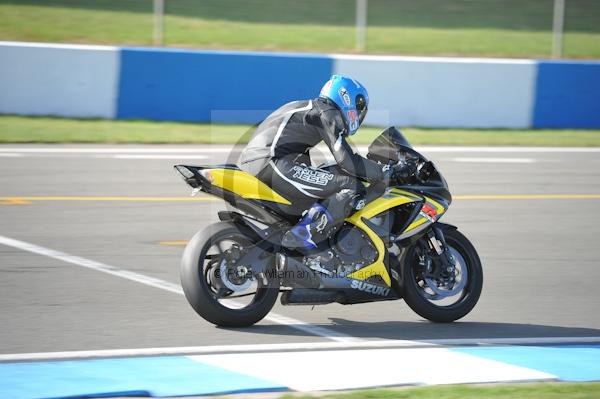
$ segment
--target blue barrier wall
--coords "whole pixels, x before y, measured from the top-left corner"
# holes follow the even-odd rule
[[[328,78],[332,71],[332,58],[325,56],[230,52],[190,51],[124,48],[122,52],[117,113],[117,118],[134,118],[145,119],[214,122],[243,122],[254,123],[260,121],[272,111],[287,102],[298,99],[311,98],[318,94],[318,89]]]
[[[600,128],[600,61],[549,61],[469,58],[332,55],[180,50],[176,49],[135,48],[37,43],[0,42],[0,114],[43,115],[184,121],[193,122],[256,123],[287,101],[317,97],[320,88],[332,73],[350,74],[369,87],[372,103],[365,124],[435,127],[505,128]]]
[[[533,127],[540,128],[600,128],[600,62],[588,61],[571,62],[567,61],[539,61],[536,83],[536,93],[534,107]]]

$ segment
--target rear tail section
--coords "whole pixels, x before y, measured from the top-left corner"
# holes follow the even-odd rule
[[[209,194],[217,196],[227,200],[227,197],[231,195],[250,200],[256,200],[273,202],[286,205],[291,205],[291,202],[273,190],[268,186],[254,176],[247,173],[241,170],[235,165],[200,166],[176,165],[175,168],[182,176],[187,184]]]

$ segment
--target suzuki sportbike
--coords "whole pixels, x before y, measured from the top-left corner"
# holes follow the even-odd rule
[[[410,184],[365,184],[364,206],[352,214],[315,249],[304,252],[282,246],[282,235],[302,217],[302,212],[310,207],[310,202],[293,202],[233,164],[206,166],[176,165],[176,169],[191,188],[223,199],[231,206],[218,212],[219,222],[209,225],[194,235],[185,248],[180,271],[183,290],[188,301],[198,314],[215,325],[231,327],[249,326],[263,319],[273,307],[280,293],[282,305],[354,304],[378,301],[403,299],[419,316],[434,322],[451,322],[468,314],[476,305],[482,289],[483,276],[481,263],[476,250],[466,237],[454,226],[440,222],[452,201],[447,183],[435,165],[414,149],[396,128],[388,128],[369,145],[368,158],[381,163],[413,162],[418,165],[416,175]]]

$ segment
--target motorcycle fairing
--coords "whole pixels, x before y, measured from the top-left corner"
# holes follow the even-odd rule
[[[371,240],[378,252],[377,258],[375,262],[360,269],[347,276],[356,280],[365,280],[374,276],[380,276],[387,286],[391,286],[391,279],[384,261],[386,250],[384,242],[364,221],[370,219],[383,212],[394,207],[421,200],[421,198],[410,193],[399,190],[391,190],[379,198],[369,203],[363,208],[350,216],[347,221],[351,223],[365,232]]]
[[[449,205],[444,205],[436,201],[429,197],[425,196],[425,201],[418,216],[405,230],[402,234],[404,235],[409,232],[412,233],[422,229],[416,229],[421,226],[425,227],[438,220],[447,209]]]
[[[233,169],[205,169],[200,172],[211,184],[236,194],[245,199],[253,199],[278,203],[291,206],[291,202],[278,193],[254,176],[249,174],[245,171]]]
[[[222,199],[241,211],[250,215],[267,224],[277,223],[283,220],[294,221],[297,217],[295,213],[299,207],[292,203],[286,198],[273,190],[257,178],[241,170],[235,165],[200,166],[186,165],[176,165],[175,169],[179,172],[186,183],[193,188]]]
[[[427,226],[434,222],[446,211],[447,207],[426,196],[422,197],[407,191],[399,189],[392,189],[379,198],[369,203],[363,208],[350,216],[347,221],[364,231],[372,241],[378,252],[377,259],[371,264],[363,267],[347,276],[352,279],[359,280],[368,280],[370,277],[379,276],[389,288],[391,285],[391,279],[385,262],[386,250],[386,246],[382,238],[364,222],[390,209],[407,204],[415,202],[422,202],[420,210],[416,217],[401,234],[399,238],[407,238],[417,233]]]
[[[371,264],[363,267],[347,276],[348,281],[354,280],[363,281],[375,276],[379,276],[387,287],[391,287],[392,283],[385,260],[386,252],[386,245],[376,232],[364,222],[392,208],[411,203],[421,203],[420,211],[415,218],[402,233],[400,238],[404,239],[416,234],[434,222],[446,211],[447,207],[428,197],[419,195],[402,189],[393,188],[378,198],[364,205],[366,206],[349,217],[345,220],[360,229],[369,237],[376,248],[378,253],[376,260]],[[254,176],[233,167],[222,168],[190,166],[181,166],[193,172],[200,181],[201,188],[208,193],[227,199],[222,193],[229,192],[246,200],[253,200],[264,201],[289,206],[294,206],[291,202],[276,192]],[[213,191],[212,186],[220,188]],[[423,212],[424,208],[431,211]],[[239,203],[233,205],[240,207]]]

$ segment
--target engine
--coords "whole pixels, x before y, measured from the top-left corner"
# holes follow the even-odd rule
[[[330,249],[310,256],[305,258],[305,264],[312,269],[330,275],[345,276],[357,270],[374,262],[377,256],[377,251],[369,237],[360,230],[350,225],[344,225],[334,234],[330,240]]]

